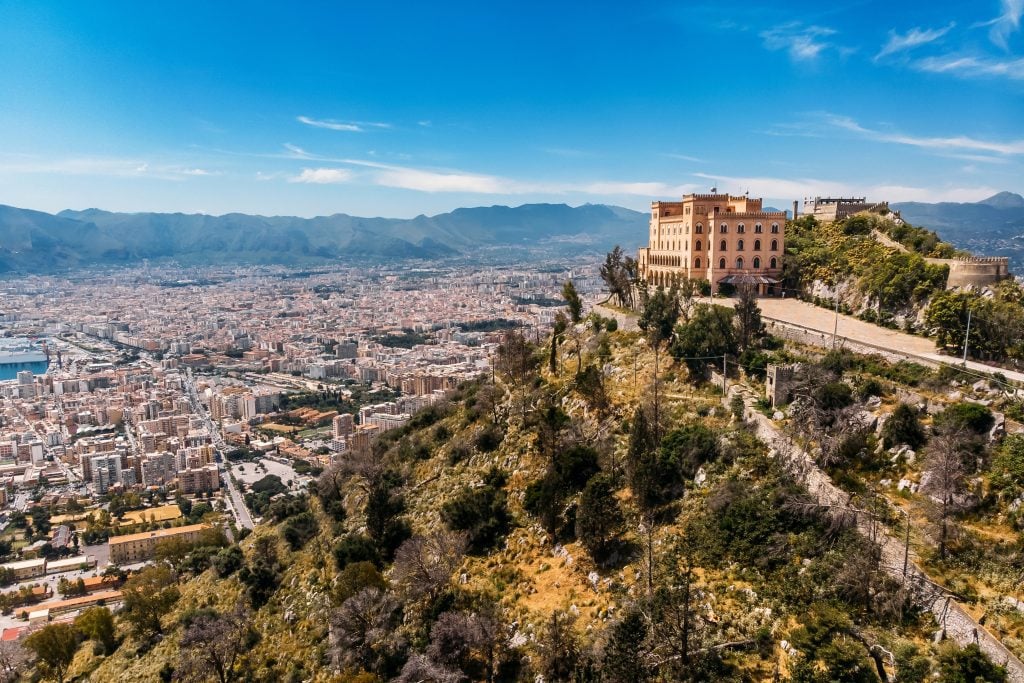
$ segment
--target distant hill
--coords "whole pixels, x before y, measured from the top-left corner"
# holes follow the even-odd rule
[[[311,218],[233,214],[214,216],[199,214],[115,213],[94,209],[61,212],[57,215],[0,205],[0,273],[44,272],[95,265],[128,264],[142,259],[173,260],[185,263],[260,263],[293,264],[329,261],[412,259],[432,259],[471,254],[482,248],[513,246],[558,253],[604,250],[619,242],[629,250],[646,236],[647,214],[615,206],[589,204],[577,207],[560,204],[530,204],[517,207],[497,206],[459,209],[445,214],[407,219],[365,218],[340,214]]]
[[[916,202],[898,203],[891,206],[901,212],[903,218],[913,224],[929,228],[939,233],[942,238],[958,247],[978,255],[1010,257],[1013,274],[1024,274],[1024,196],[1009,192],[1001,192],[977,203],[959,203],[945,202],[932,204]]]

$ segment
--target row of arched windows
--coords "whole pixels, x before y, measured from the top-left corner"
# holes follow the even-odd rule
[[[761,257],[755,256],[752,261],[752,265],[753,269],[760,269],[762,265]],[[737,257],[735,264],[736,269],[744,269],[744,261],[743,257]],[[772,257],[769,262],[769,269],[777,269],[778,262],[776,257]],[[725,257],[719,259],[719,269],[727,269]],[[701,268],[701,258],[695,258],[693,267],[697,269]]]
[[[762,248],[761,240],[758,239],[754,241],[753,248],[754,251],[760,251]],[[772,240],[770,244],[770,251],[778,251],[778,240]],[[739,251],[744,251],[744,240],[741,239],[737,241],[736,250]],[[694,251],[702,251],[702,240],[697,240],[694,245]],[[727,244],[726,240],[721,240],[719,250],[722,251],[727,251]]]

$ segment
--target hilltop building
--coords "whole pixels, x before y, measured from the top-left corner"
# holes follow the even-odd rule
[[[650,223],[649,246],[639,249],[638,262],[640,275],[645,282],[657,286],[669,285],[673,279],[685,278],[709,281],[712,285],[749,283],[758,285],[761,294],[771,293],[781,273],[784,245],[786,214],[782,211],[763,211],[762,199],[713,193],[684,195],[681,202],[653,202]]]
[[[898,212],[893,212],[889,209],[888,202],[868,202],[866,197],[816,197],[805,197],[803,204],[803,215],[810,215],[814,217],[820,222],[829,222],[841,220],[858,213],[868,211],[887,216],[894,220],[901,222]],[[794,210],[797,205],[794,201]]]

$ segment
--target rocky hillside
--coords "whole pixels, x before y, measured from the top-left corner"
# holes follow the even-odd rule
[[[512,334],[499,351],[497,379],[467,384],[403,428],[386,434],[370,453],[342,458],[305,497],[281,494],[260,503],[266,521],[237,545],[166,548],[161,564],[131,579],[112,638],[81,627],[69,678],[98,681],[220,680],[342,681],[585,680],[845,681],[1006,680],[1004,671],[971,643],[935,642],[936,622],[925,601],[930,597],[964,602],[968,621],[984,612],[991,627],[1019,655],[1024,622],[1011,586],[1022,546],[1016,510],[1022,476],[1017,438],[1000,443],[989,408],[968,402],[962,379],[915,366],[782,345],[761,333],[754,310],[691,305],[658,292],[640,320],[648,333],[622,331],[596,316],[560,327],[558,337],[539,348]],[[911,558],[931,580],[901,580],[877,545],[881,533],[903,538],[899,506],[914,522]],[[760,400],[765,362],[802,362],[790,404],[774,412]],[[718,383],[704,381],[716,353],[740,359],[730,370],[733,398],[724,401]],[[806,486],[809,467],[848,492],[843,501],[828,504]],[[987,381],[969,389],[970,398],[1002,406],[1006,395]],[[796,470],[772,434],[811,458]],[[962,453],[945,461],[955,474],[939,491],[937,457]],[[866,535],[861,514],[869,515],[874,535]]]

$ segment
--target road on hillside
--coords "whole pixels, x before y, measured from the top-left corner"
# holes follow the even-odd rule
[[[879,347],[891,353],[901,354],[911,360],[925,360],[933,363],[961,365],[959,359],[938,353],[932,340],[868,323],[851,316],[839,314],[837,327],[835,312],[797,299],[764,297],[757,300],[764,319],[802,327],[824,335],[825,343],[830,343],[834,329],[839,338]],[[969,361],[965,364],[969,370],[985,373],[999,372],[1010,380],[1024,382],[1024,372],[1008,370],[975,361]],[[636,318],[616,310],[600,307],[602,314],[615,317],[623,329],[636,329]],[[712,302],[724,306],[734,306],[735,299],[715,298]]]

